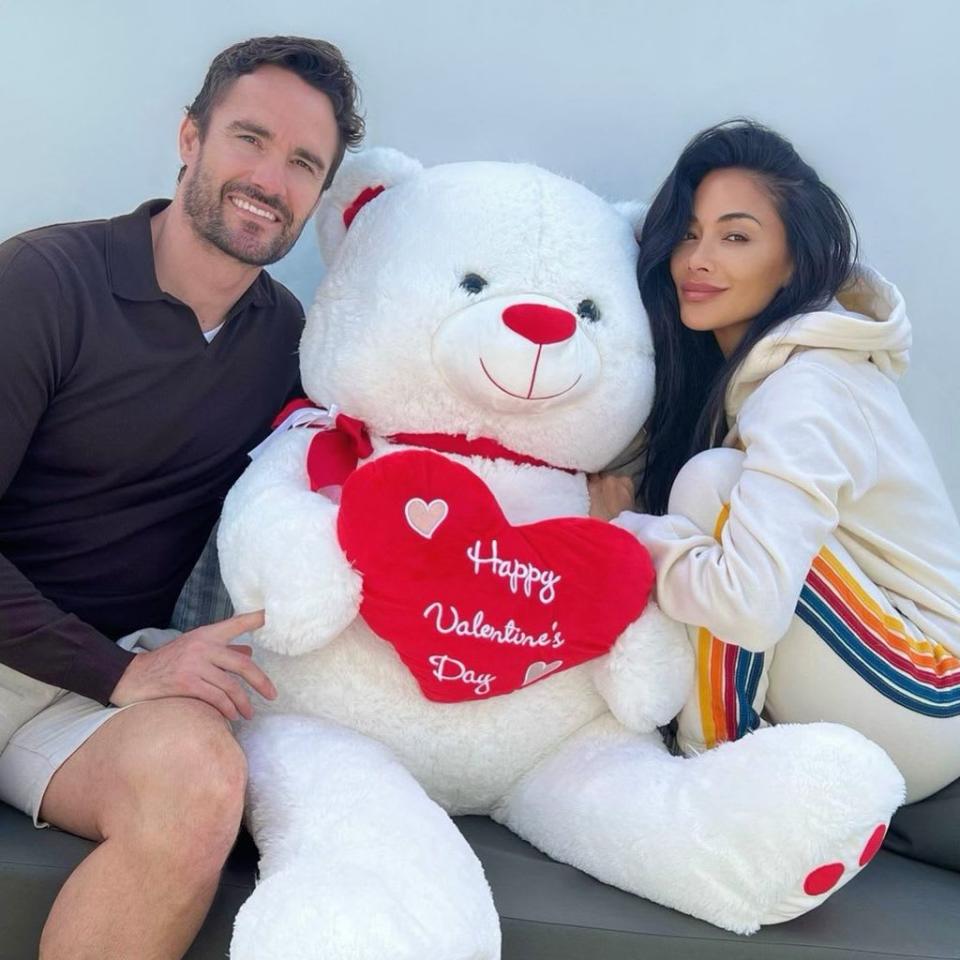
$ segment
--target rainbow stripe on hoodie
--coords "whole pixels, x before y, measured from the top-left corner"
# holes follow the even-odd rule
[[[944,647],[919,635],[903,621],[888,613],[869,595],[829,549],[824,547],[815,559],[803,587],[797,608],[797,616],[807,624],[864,680],[885,696],[908,709],[931,717],[952,717],[960,714],[960,660]]]
[[[816,632],[840,658],[877,691],[907,709],[928,716],[945,718],[960,715],[960,660],[942,645],[923,637],[902,620],[885,611],[826,546],[815,559],[803,586],[795,615]],[[698,634],[698,665],[697,688],[703,737],[707,747],[738,738],[757,728],[761,722],[754,705],[766,653],[754,653],[719,639],[702,627]]]

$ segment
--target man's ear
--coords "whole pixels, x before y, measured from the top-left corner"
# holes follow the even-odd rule
[[[187,166],[196,161],[199,154],[201,143],[200,132],[195,120],[190,115],[186,115],[181,122],[178,134],[178,145],[181,162]]]
[[[330,265],[341,243],[357,216],[385,190],[420,173],[423,168],[418,161],[390,148],[373,148],[360,153],[346,156],[330,187],[322,196],[315,218],[319,246],[325,265]]]

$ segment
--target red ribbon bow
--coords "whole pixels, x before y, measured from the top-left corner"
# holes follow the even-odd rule
[[[342,485],[346,479],[356,468],[360,460],[369,457],[373,450],[367,429],[362,421],[343,414],[337,414],[334,429],[321,431],[312,440],[307,453],[307,468],[311,488],[314,492],[325,487]]]

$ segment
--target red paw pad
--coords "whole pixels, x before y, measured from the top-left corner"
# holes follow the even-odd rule
[[[815,869],[808,874],[803,885],[804,892],[808,895],[813,896],[824,894],[834,887],[844,873],[845,866],[841,863],[837,862],[823,865]]]
[[[880,848],[884,839],[887,829],[886,825],[882,824],[876,828],[867,842],[861,854],[858,862],[861,867],[865,865],[873,858]]]

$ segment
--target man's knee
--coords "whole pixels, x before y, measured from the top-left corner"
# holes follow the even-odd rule
[[[684,516],[696,523],[704,532],[713,533],[720,512],[729,501],[733,489],[740,477],[743,469],[744,454],[737,450],[726,448],[716,448],[701,452],[685,464],[678,474],[671,489],[667,512]]]
[[[125,774],[132,804],[120,813],[114,822],[105,824],[104,836],[128,835],[161,856],[188,860],[192,867],[218,869],[232,846],[240,825],[246,782],[246,761],[229,727],[216,710],[197,700],[173,699],[134,706],[131,710],[150,708],[149,728],[142,731],[143,739],[135,756],[126,762]]]

